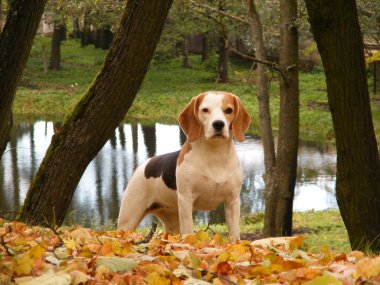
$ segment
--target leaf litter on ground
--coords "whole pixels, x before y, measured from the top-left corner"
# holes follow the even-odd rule
[[[303,236],[271,238],[252,241],[241,240],[233,244],[219,234],[210,235],[206,232],[200,231],[192,235],[181,236],[158,233],[147,243],[141,244],[137,242],[144,239],[143,235],[122,230],[95,230],[81,227],[52,229],[34,226],[28,226],[20,222],[0,220],[0,284],[42,285],[91,284],[216,284],[290,284],[322,285],[333,284],[380,284],[380,256],[369,256],[357,250],[347,254],[331,252],[327,247],[321,248],[319,253],[313,254],[302,250]]]

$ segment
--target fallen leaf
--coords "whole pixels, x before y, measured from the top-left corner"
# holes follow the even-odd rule
[[[330,275],[323,275],[325,276],[320,276],[310,281],[304,282],[303,285],[342,285],[344,284],[335,277]]]
[[[134,269],[138,264],[135,260],[126,258],[116,257],[101,257],[97,259],[96,264],[96,268],[100,267],[98,266],[103,266],[107,267],[110,271],[111,272],[121,272],[130,271]]]
[[[70,285],[71,283],[71,277],[69,274],[60,272],[56,273],[52,271],[50,271],[40,276],[27,281],[17,280],[16,279],[16,284],[23,285]]]
[[[379,257],[373,258],[366,258],[362,259],[358,262],[356,267],[357,269],[356,275],[355,273],[356,278],[363,277],[367,279],[374,277],[380,274],[380,255]]]

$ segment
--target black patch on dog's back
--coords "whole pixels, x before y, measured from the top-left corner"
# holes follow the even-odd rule
[[[162,176],[162,179],[167,187],[171,189],[176,190],[176,173],[175,175],[176,169],[177,159],[179,155],[180,151],[174,152],[154,157],[149,161],[145,168],[144,174],[147,179],[152,177],[157,178]]]

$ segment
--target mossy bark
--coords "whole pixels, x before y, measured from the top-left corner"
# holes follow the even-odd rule
[[[373,127],[364,58],[362,36],[359,25],[356,4],[354,0],[305,0],[309,16],[309,20],[322,60],[326,76],[327,89],[329,106],[332,116],[336,140],[337,157],[336,195],[341,214],[347,229],[350,241],[353,249],[380,251],[380,169],[378,149]]]
[[[51,144],[27,194],[21,217],[24,221],[34,224],[46,223],[60,225],[62,222],[78,183],[87,166],[107,141],[126,114],[132,103],[147,71],[149,64],[158,41],[172,0],[162,0],[156,1],[140,0],[127,2],[121,24],[112,44],[103,68],[71,114],[67,116],[59,132],[53,136]]]
[[[16,91],[18,85],[32,46],[33,40],[39,25],[40,20],[47,0],[14,0],[11,4],[3,31],[0,36],[0,157],[7,146],[12,126],[12,107]]]

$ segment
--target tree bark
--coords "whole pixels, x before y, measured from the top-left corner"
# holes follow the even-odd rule
[[[266,203],[265,212],[264,227],[263,231],[264,235],[269,236],[271,231],[269,231],[271,218],[277,209],[270,207],[271,191],[274,191],[275,179],[275,171],[276,159],[274,141],[271,124],[271,120],[269,98],[269,81],[266,75],[266,66],[261,63],[257,63],[256,75],[257,95],[259,106],[259,114],[262,143],[263,141],[265,174],[264,173],[265,191],[265,205]],[[251,32],[256,52],[256,57],[262,60],[267,60],[267,54],[262,30],[262,26],[259,13],[257,11],[254,0],[246,0],[246,5],[248,12]]]
[[[217,81],[221,83],[228,83],[228,65],[229,53],[228,49],[226,45],[226,39],[221,35],[219,38],[219,49],[218,68],[218,79]]]
[[[354,0],[306,0],[306,5],[313,34],[320,52],[326,76],[327,89],[329,106],[332,116],[336,140],[337,160],[336,194],[340,212],[346,226],[352,249],[380,251],[380,173],[379,156],[376,139],[374,132],[368,90],[363,50],[363,42],[358,20],[356,4]]]
[[[266,208],[271,208],[265,211],[269,216],[265,218],[266,226],[264,234],[271,236],[287,236],[292,234],[292,218],[294,191],[296,180],[299,125],[299,99],[298,76],[298,33],[296,24],[297,14],[297,0],[280,0],[280,21],[281,25],[280,36],[280,58],[279,63],[284,73],[280,81],[280,103],[279,130],[275,174],[275,181],[273,185],[273,189],[267,193]]]
[[[8,142],[12,125],[12,107],[17,87],[19,82],[32,46],[33,40],[39,25],[39,23],[47,0],[14,0],[10,7],[6,23],[0,37],[0,156],[2,156]]]
[[[210,51],[210,37],[208,32],[204,32],[206,33],[203,33],[202,42],[202,54],[201,61],[202,63],[209,59]]]
[[[78,18],[74,18],[73,21],[73,26],[72,37],[75,39],[80,38],[80,29],[79,20]]]
[[[88,17],[89,12],[85,12],[83,26],[81,34],[81,47],[84,47],[90,44],[90,24],[88,19],[89,15]]]
[[[24,221],[34,224],[46,223],[60,225],[63,220],[77,185],[86,167],[112,135],[114,131],[126,114],[132,103],[146,73],[162,30],[172,0],[149,1],[145,0],[127,1],[121,24],[106,58],[104,67],[88,90],[69,116],[67,116],[59,132],[54,136],[43,161],[29,189],[22,212],[21,217]]]
[[[186,68],[191,69],[192,67],[192,65],[190,61],[188,47],[188,40],[185,36],[182,42],[182,46],[183,64],[183,68]]]
[[[64,26],[61,24],[55,24],[52,38],[51,51],[49,67],[50,70],[60,70],[61,52],[61,50],[62,30]]]

